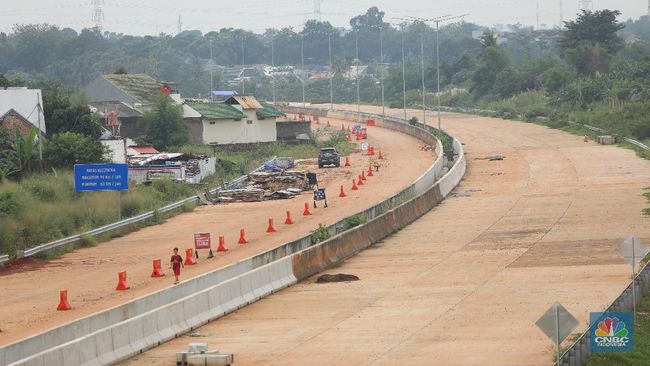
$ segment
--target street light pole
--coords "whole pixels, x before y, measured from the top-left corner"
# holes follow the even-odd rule
[[[441,93],[440,86],[440,63],[439,40],[439,26],[440,20],[436,20],[436,47],[437,69],[437,88],[438,116],[438,129],[441,130],[441,98],[440,91]]]
[[[360,59],[359,61],[358,40],[358,31],[355,31],[355,44],[356,60],[355,65],[356,63],[355,72],[356,83],[357,95],[357,111],[359,115],[360,113],[360,95],[359,74],[359,67]]]
[[[424,28],[421,33],[421,38],[420,36],[421,44],[421,71],[422,93],[422,106],[423,118],[422,123],[426,125],[426,108],[425,93],[426,95],[425,86],[425,79],[424,52]]]
[[[242,91],[242,95],[246,94],[245,93],[245,88],[244,67],[245,63],[244,46],[244,36],[242,35],[241,43],[242,69],[241,74],[242,88],[241,86]]]
[[[404,34],[402,31],[401,38],[401,45],[402,61],[402,65],[403,97],[403,101],[404,119],[406,120],[407,116],[406,109],[406,87],[405,66],[405,62],[404,41]]]
[[[332,56],[331,37],[331,33],[328,33],[328,40],[329,62],[329,70],[330,102],[330,110],[333,110],[333,75]]]
[[[274,35],[272,35],[271,42],[271,49],[272,67],[271,71],[272,79],[272,92],[273,104],[276,105],[276,93],[275,74],[274,53]]]
[[[301,34],[301,66],[303,75],[302,76],[302,101],[303,107],[304,109],[306,105],[305,98],[305,76],[306,76],[304,64],[304,35]]]
[[[379,32],[380,44],[380,72],[381,88],[382,110],[382,118],[386,119],[385,118],[385,99],[384,86],[383,57],[384,56],[383,51],[383,34],[381,24],[380,26]]]

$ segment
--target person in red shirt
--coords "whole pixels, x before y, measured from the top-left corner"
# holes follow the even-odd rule
[[[181,267],[184,267],[183,260],[182,256],[178,255],[178,248],[174,248],[173,250],[173,254],[170,261],[171,262],[170,264],[173,270],[175,278],[175,280],[174,284],[178,284],[179,282],[180,271]]]

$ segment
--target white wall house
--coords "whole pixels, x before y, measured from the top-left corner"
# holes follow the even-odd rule
[[[202,117],[200,124],[194,122],[190,127],[190,139],[193,144],[216,144],[220,145],[231,144],[239,144],[277,141],[276,119],[284,114],[269,104],[257,101],[253,96],[234,96],[223,102],[191,102],[187,103],[190,107],[200,113]]]

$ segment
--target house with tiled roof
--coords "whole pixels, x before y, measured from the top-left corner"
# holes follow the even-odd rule
[[[202,118],[200,123],[190,123],[190,142],[196,144],[240,144],[277,141],[276,118],[283,116],[282,112],[266,102],[259,102],[255,97],[238,95],[229,98],[223,102],[206,102],[202,101],[186,102],[191,108],[201,114]]]
[[[33,128],[40,129],[42,134],[46,134],[46,129],[45,120],[42,107],[43,104],[41,90],[36,89],[18,88],[12,88],[5,90],[0,88],[0,127],[11,133],[17,131],[24,136]]]

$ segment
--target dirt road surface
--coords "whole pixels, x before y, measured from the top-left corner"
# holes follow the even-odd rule
[[[193,212],[182,214],[168,220],[165,224],[145,228],[130,234],[90,248],[81,249],[51,261],[30,263],[0,272],[0,287],[5,295],[0,297],[0,346],[47,329],[123,303],[146,294],[172,285],[173,277],[168,265],[172,248],[178,246],[184,256],[184,249],[193,247],[193,232],[210,231],[215,242],[218,235],[224,235],[229,251],[210,260],[200,259],[198,265],[185,267],[180,279],[187,279],[251,256],[308,234],[320,224],[328,225],[352,214],[363,210],[395,194],[416,180],[435,160],[432,153],[420,151],[421,141],[402,134],[381,128],[372,128],[369,132],[369,141],[382,149],[387,158],[379,172],[358,191],[350,191],[352,178],[361,173],[361,169],[368,166],[368,159],[357,152],[351,156],[352,167],[318,169],[316,160],[312,160],[310,168],[319,174],[319,181],[325,185],[330,207],[312,209],[313,216],[301,217],[305,201],[311,203],[311,193],[305,193],[296,199],[199,207]],[[56,312],[60,289],[68,289],[72,311]],[[127,271],[130,290],[121,292],[115,291],[118,273],[121,269]],[[156,279],[150,278],[154,258],[162,258],[166,277]],[[245,228],[249,245],[236,245],[240,228]],[[273,217],[277,233],[266,234],[267,219]],[[291,210],[294,225],[284,225],[286,210]],[[343,199],[337,198],[341,183],[349,196]],[[331,120],[333,128],[340,128],[341,122]],[[204,258],[208,255],[204,250],[200,255]]]
[[[554,357],[552,342],[533,324],[552,303],[559,301],[580,320],[580,332],[586,328],[589,311],[602,311],[629,283],[630,269],[615,250],[630,232],[650,243],[650,224],[640,213],[646,205],[642,189],[650,183],[650,162],[639,159],[629,150],[583,142],[580,137],[532,124],[479,117],[444,114],[443,127],[465,144],[468,164],[467,176],[450,198],[410,226],[326,273],[342,273],[358,275],[360,282],[315,284],[315,277],[273,295],[197,330],[205,337],[175,339],[124,364],[173,365],[174,352],[185,350],[189,342],[207,342],[211,348],[235,354],[237,365],[483,365],[552,365]],[[488,161],[483,158],[498,154],[506,156],[503,161]],[[433,114],[426,119],[433,123]],[[402,111],[390,111],[399,116]]]

